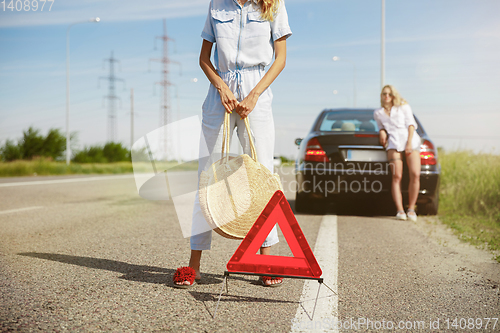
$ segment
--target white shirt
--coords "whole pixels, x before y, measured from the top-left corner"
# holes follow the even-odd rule
[[[272,22],[261,19],[261,12],[256,0],[247,1],[242,7],[237,0],[211,0],[207,19],[201,37],[209,42],[216,43],[214,58],[217,69],[222,72],[233,71],[256,66],[266,66],[271,63],[274,51],[274,41],[284,36],[288,37],[292,35],[285,6],[284,0],[280,0],[278,11]]]
[[[421,142],[420,138],[416,131],[417,127],[418,127],[409,104],[405,104],[400,106],[392,106],[389,117],[385,112],[383,107],[374,111],[374,117],[380,130],[383,129],[388,133],[388,144],[385,150],[394,149],[398,151],[404,151],[408,140],[408,129],[410,125],[413,125],[415,129],[412,140],[412,149],[419,150]]]

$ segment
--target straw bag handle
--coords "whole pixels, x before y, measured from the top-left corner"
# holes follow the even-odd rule
[[[223,134],[222,153],[222,157],[226,156],[226,163],[229,157],[229,152],[230,148],[229,144],[230,132],[230,114],[227,112],[225,112],[224,124],[223,125]],[[250,147],[252,158],[254,161],[258,163],[258,160],[256,150],[251,133],[250,128],[248,117],[244,119],[246,129],[249,137]]]

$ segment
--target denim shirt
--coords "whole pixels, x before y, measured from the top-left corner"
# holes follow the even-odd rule
[[[292,35],[285,6],[284,0],[280,0],[278,11],[272,22],[261,19],[261,10],[255,0],[248,0],[243,7],[235,0],[211,0],[207,19],[201,37],[212,43],[216,43],[214,58],[217,69],[222,72],[234,71],[257,66],[266,66],[271,63],[274,52],[274,41],[284,36],[288,37]]]

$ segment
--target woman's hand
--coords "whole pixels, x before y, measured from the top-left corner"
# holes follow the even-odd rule
[[[408,128],[408,140],[406,145],[405,152],[406,156],[410,155],[412,152],[413,151],[411,143],[413,138],[413,136],[415,129],[414,125],[410,125]]]
[[[379,133],[379,140],[381,144],[381,145],[385,147],[387,143],[387,134],[385,130],[381,130]]]
[[[226,86],[228,85],[223,84],[219,90],[220,99],[222,104],[228,113],[232,113],[233,110],[237,109],[239,103],[238,102],[231,90]]]
[[[250,93],[245,99],[236,106],[236,111],[240,116],[243,120],[245,118],[252,112],[255,107],[259,97],[256,93]]]
[[[211,53],[213,45],[214,44],[204,39],[200,53],[199,61],[201,69],[202,69],[212,85],[216,88],[219,93],[222,104],[226,110],[226,112],[230,113],[238,106],[238,102],[234,95],[225,82],[221,78],[213,65],[211,61]]]
[[[406,145],[405,152],[406,156],[410,155],[413,151],[411,144],[411,142],[408,142]]]

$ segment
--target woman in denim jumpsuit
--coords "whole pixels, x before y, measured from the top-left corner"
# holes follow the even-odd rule
[[[203,42],[200,54],[200,66],[211,83],[208,94],[202,108],[203,113],[202,126],[203,136],[210,153],[220,151],[222,147],[222,127],[225,112],[231,113],[230,120],[231,132],[236,127],[238,137],[245,153],[250,154],[248,134],[245,129],[244,118],[248,117],[259,161],[272,172],[274,151],[275,133],[272,111],[272,93],[269,87],[286,65],[286,40],[292,33],[289,26],[284,0],[211,0],[206,23],[201,35]],[[210,249],[212,230],[201,233],[192,232],[191,241],[191,255],[189,265],[196,273],[196,280],[200,280],[200,262],[202,251]],[[203,228],[207,223],[202,214],[197,195],[193,215],[193,230]],[[260,254],[270,254],[270,247],[279,241],[275,226],[261,247]],[[279,277],[265,282],[265,286],[283,283]],[[177,286],[190,286],[195,283],[188,281],[175,282]],[[215,43],[214,64],[210,60],[214,43]],[[273,53],[276,58],[268,71],[263,69],[272,62]],[[206,166],[200,163],[198,177]]]

